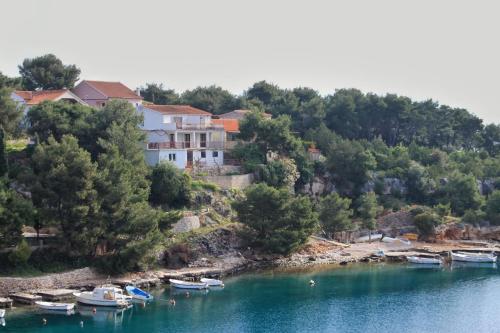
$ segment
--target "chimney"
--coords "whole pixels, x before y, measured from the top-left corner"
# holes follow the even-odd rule
[[[136,88],[135,93],[137,94],[135,95],[141,96],[140,92],[140,88]]]

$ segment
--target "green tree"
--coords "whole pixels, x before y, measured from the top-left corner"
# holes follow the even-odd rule
[[[23,111],[21,106],[17,103],[12,100],[11,95],[12,89],[3,87],[5,88],[0,88],[0,127],[4,129],[6,135],[9,136],[17,135],[19,133],[20,123],[22,119],[23,115]]]
[[[480,224],[485,219],[486,215],[483,211],[479,210],[466,210],[462,218],[462,222],[476,226]]]
[[[27,119],[30,125],[28,129],[28,134],[39,139],[42,142],[46,142],[52,135],[58,142],[65,134],[70,134],[76,137],[80,141],[85,144],[88,140],[95,140],[95,138],[89,139],[91,125],[90,120],[95,110],[92,108],[78,104],[70,104],[63,101],[55,102],[44,102],[31,108],[28,112]]]
[[[26,264],[30,257],[32,253],[31,249],[26,240],[22,239],[18,245],[15,248],[9,255],[8,258],[11,264],[15,266],[21,266]]]
[[[6,150],[4,134],[4,130],[0,127],[0,177],[2,177],[6,175],[8,171],[7,154]]]
[[[5,75],[1,72],[0,73],[0,88],[4,88],[4,87],[8,88],[17,89],[22,89],[22,79],[19,77],[12,78]]]
[[[30,200],[24,199],[12,190],[8,188],[4,181],[0,181],[0,249],[14,246],[22,240],[22,227],[26,225],[27,226],[32,224],[34,211]]]
[[[475,177],[471,175],[466,175],[456,172],[450,176],[448,182],[444,187],[444,202],[449,202],[451,206],[452,212],[458,215],[463,215],[466,210],[471,209],[475,210],[479,208],[483,202],[483,198],[480,195],[477,182]]]
[[[364,194],[358,198],[358,202],[357,213],[358,216],[361,220],[362,224],[362,228],[369,230],[369,240],[371,243],[371,232],[376,229],[376,219],[378,212],[379,214],[380,207],[378,206],[376,193],[370,192],[365,194]]]
[[[500,225],[500,191],[496,190],[489,196],[487,202],[486,201],[486,206],[485,213],[486,211],[486,216],[489,222],[494,225]]]
[[[80,69],[73,65],[64,65],[61,60],[52,54],[48,54],[42,56],[30,59],[25,59],[19,67],[19,72],[22,78],[23,85],[26,90],[40,90],[61,89],[65,88],[69,89],[73,87],[76,82],[79,78],[80,73]]]
[[[424,212],[419,214],[414,217],[414,224],[416,227],[419,234],[425,238],[431,237],[435,235],[435,228],[442,223],[442,218],[436,214],[429,212]]]
[[[253,239],[257,246],[261,246],[266,251],[278,253],[289,253],[301,245],[305,243],[317,226],[317,216],[313,211],[311,203],[309,199],[305,197],[294,197],[287,191],[283,189],[276,189],[265,184],[260,184],[254,185],[247,189],[245,198],[235,202],[233,205],[241,222],[249,227],[255,234]]]
[[[150,184],[147,178],[149,172],[144,160],[143,143],[146,135],[139,129],[140,117],[134,117],[134,108],[126,102],[108,103],[104,118],[116,118],[109,115],[121,115],[111,122],[111,126],[104,131],[98,141],[101,149],[98,159],[98,170],[99,174],[98,187],[99,197],[102,201],[99,217],[104,229],[99,241],[99,246],[107,255],[104,260],[105,269],[113,271],[121,271],[135,269],[147,266],[151,258],[151,252],[161,239],[158,224],[161,217],[160,212],[150,207],[148,203]]]
[[[147,83],[146,86],[140,89],[140,93],[144,100],[160,105],[179,104],[180,102],[180,96],[172,89],[164,89],[163,84]]]
[[[293,189],[295,184],[301,174],[298,171],[294,161],[288,158],[279,158],[281,159],[274,160],[263,166],[261,172],[262,180],[269,185],[275,187],[279,188],[283,187],[284,188]]]
[[[166,163],[161,163],[153,167],[150,178],[151,184],[151,192],[149,198],[150,202],[155,205],[164,205],[170,207],[181,207],[186,205],[189,203],[191,194],[190,185],[190,177],[181,171],[172,164],[165,162]]]
[[[33,165],[33,180],[31,186],[32,200],[40,214],[40,218],[47,223],[54,223],[61,229],[61,237],[65,240],[61,244],[71,253],[81,255],[90,255],[95,248],[97,236],[100,232],[100,226],[96,219],[99,208],[99,202],[96,189],[96,165],[91,161],[90,154],[78,146],[77,138],[67,135],[58,142],[52,137],[45,143],[37,146],[32,159]]]
[[[325,232],[330,235],[335,235],[335,233],[352,229],[353,225],[352,220],[353,211],[349,208],[351,204],[351,200],[348,198],[342,198],[338,193],[332,193],[321,199],[319,206],[319,220]]]
[[[213,85],[208,87],[198,87],[192,90],[185,91],[182,95],[181,98],[183,104],[188,104],[214,114],[220,114],[228,112],[238,108],[239,105],[238,100],[234,95],[218,86]]]

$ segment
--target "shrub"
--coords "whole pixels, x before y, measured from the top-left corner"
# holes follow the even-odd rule
[[[435,227],[442,223],[442,219],[437,214],[425,212],[415,216],[414,221],[414,225],[416,226],[418,233],[422,236],[426,238],[434,236],[435,232]]]
[[[25,265],[28,261],[30,257],[32,252],[30,247],[24,238],[16,247],[11,253],[8,258],[10,262],[14,265]]]

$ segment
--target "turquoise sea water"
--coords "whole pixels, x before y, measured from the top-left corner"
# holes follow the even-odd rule
[[[500,332],[500,272],[496,268],[484,267],[449,267],[441,269],[418,268],[402,265],[386,265],[380,264],[281,272],[272,271],[255,274],[247,274],[226,280],[226,287],[221,290],[212,290],[207,293],[192,291],[189,298],[182,292],[176,292],[167,288],[153,291],[156,300],[143,307],[137,304],[120,314],[108,309],[98,308],[96,314],[92,314],[91,308],[80,308],[75,315],[67,316],[18,309],[7,313],[4,327],[0,327],[0,332],[44,332],[48,333],[87,332],[277,332]],[[170,298],[176,298],[176,306],[172,307],[166,302]],[[315,287],[310,287],[308,282],[311,278],[316,281]],[[47,318],[47,325],[42,324],[42,318]]]

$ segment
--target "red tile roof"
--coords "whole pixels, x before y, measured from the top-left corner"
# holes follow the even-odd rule
[[[133,91],[129,88],[120,82],[93,81],[85,80],[81,82],[85,82],[92,87],[108,97],[109,98],[134,99],[142,99],[142,97],[138,95]]]
[[[35,105],[40,103],[44,101],[51,101],[55,100],[63,94],[69,90],[62,89],[60,90],[53,90],[31,91],[15,91],[15,94],[19,96],[25,100],[26,104],[31,105]]]
[[[181,114],[192,115],[196,115],[211,116],[211,113],[200,109],[198,109],[188,105],[158,105],[152,104],[150,105],[145,105],[144,107],[164,114],[169,115],[176,115]]]
[[[224,126],[224,130],[227,132],[239,132],[239,121],[236,119],[212,119],[212,123],[216,124],[220,124]]]

